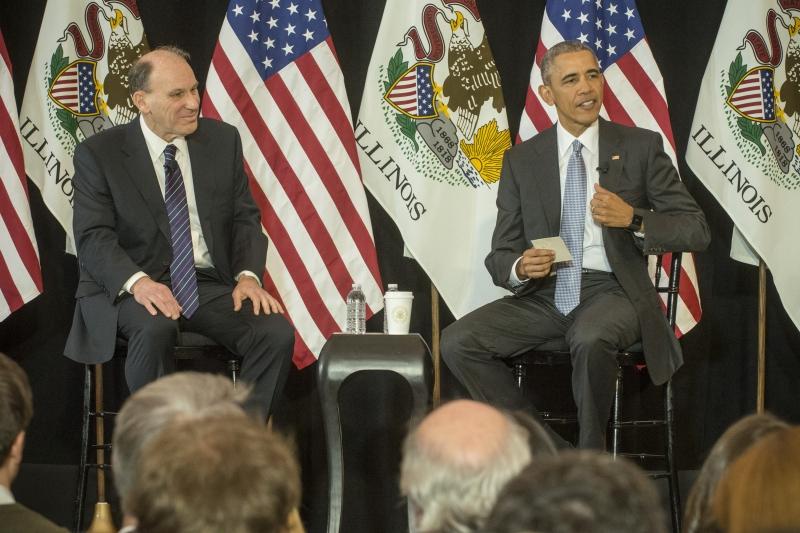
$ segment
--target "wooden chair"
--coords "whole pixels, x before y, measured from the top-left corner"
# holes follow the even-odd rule
[[[105,440],[105,421],[118,413],[105,409],[103,370],[103,364],[87,365],[84,372],[82,425],[81,436],[81,452],[75,501],[73,526],[76,533],[81,532],[86,495],[88,473],[91,468],[97,469],[97,502],[95,506],[95,518],[107,516],[110,521],[110,513],[106,500],[106,472],[111,470],[110,458],[111,444]],[[180,332],[172,355],[176,361],[183,361],[208,358],[224,362],[235,387],[237,382],[240,369],[241,359],[203,335],[189,332]],[[127,341],[118,337],[114,355],[119,361],[127,355]],[[94,442],[90,442],[90,426],[93,419],[95,428]],[[90,451],[95,451],[95,462],[90,462]]]

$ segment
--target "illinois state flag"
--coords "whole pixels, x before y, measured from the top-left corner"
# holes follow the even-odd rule
[[[0,320],[4,319],[12,312],[42,292],[42,281],[39,258],[30,210],[20,137],[18,131],[18,122],[10,59],[0,32]]]
[[[20,130],[27,174],[40,189],[45,203],[67,233],[67,250],[74,253],[72,237],[73,167],[72,157],[77,144],[97,132],[115,125],[129,122],[138,113],[128,94],[127,74],[134,61],[148,49],[143,28],[135,0],[117,0],[100,3],[83,0],[61,0],[48,2],[46,8],[27,82],[20,115]]]
[[[482,262],[489,251],[491,236],[496,220],[496,193],[504,151],[511,146],[499,77],[474,0],[387,0],[368,72],[355,133],[366,186],[399,227],[406,247],[426,272],[456,318],[504,294],[504,290],[494,286]]]
[[[797,232],[800,225],[800,59],[800,6],[795,0],[752,1],[729,2],[723,17],[701,86],[686,154],[687,163],[730,216],[736,227],[772,271],[774,281],[784,307],[796,326],[800,327],[800,249],[797,245]]]
[[[666,152],[677,166],[675,146],[662,78],[645,36],[644,29],[634,0],[547,0],[542,27],[524,110],[520,124],[520,139],[524,140],[551,126],[557,118],[555,108],[547,105],[538,95],[538,88],[542,83],[540,66],[543,55],[550,47],[564,40],[578,40],[594,49],[605,79],[604,99],[601,116],[617,123],[650,129],[661,134]],[[682,258],[679,298],[676,314],[676,334],[681,335],[696,325],[702,315],[693,255],[685,252]],[[667,274],[661,278],[665,285],[668,280],[671,254],[666,254],[662,266]],[[665,304],[667,295],[661,294]]]
[[[234,124],[241,133],[246,170],[269,242],[264,285],[282,302],[296,330],[294,361],[299,368],[314,362],[326,340],[334,333],[345,329],[346,317],[346,296],[353,283],[359,283],[365,293],[368,317],[382,308],[382,288],[364,188],[362,184],[343,76],[336,58],[320,0],[232,0],[228,6],[210,68],[202,105],[202,114]]]

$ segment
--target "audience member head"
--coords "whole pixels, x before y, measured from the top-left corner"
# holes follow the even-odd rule
[[[11,483],[16,476],[22,459],[25,432],[31,420],[33,411],[32,394],[27,376],[20,366],[4,354],[0,352],[0,485],[10,489]]]
[[[756,442],[765,436],[789,426],[771,414],[748,415],[730,426],[723,434],[711,449],[690,491],[686,506],[684,525],[684,533],[701,533],[713,528],[713,519],[711,511],[712,499],[720,479],[730,464],[738,458]]]
[[[162,378],[151,383],[139,390],[126,401],[116,419],[112,449],[115,484],[123,504],[123,509],[127,512],[127,500],[144,446],[162,430],[180,420],[218,415],[223,416],[242,415],[242,406],[249,394],[249,389],[240,383],[235,389],[230,380],[224,376],[197,372],[180,372]]]
[[[800,434],[800,425],[774,431],[756,442],[731,464],[720,480],[712,499],[712,513],[719,528],[727,533],[749,533],[760,530],[777,530],[782,529],[800,531]]]
[[[638,467],[623,459],[613,459],[610,455],[587,451],[566,451],[556,457],[535,461],[509,482],[500,494],[488,520],[485,531],[495,533],[543,532],[550,533],[664,533],[665,521],[654,485]]]
[[[468,532],[480,529],[502,487],[532,459],[528,432],[509,416],[486,404],[467,400],[459,400],[444,405],[430,413],[406,438],[401,469],[401,490],[409,498],[416,530],[423,532]]]
[[[145,446],[129,497],[129,511],[137,521],[137,533],[282,533],[288,530],[290,514],[299,504],[300,492],[299,468],[289,447],[283,439],[260,423],[241,413],[233,416],[183,420],[169,426]]]

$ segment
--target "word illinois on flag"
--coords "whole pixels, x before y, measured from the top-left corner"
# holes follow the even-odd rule
[[[524,140],[549,127],[557,120],[555,109],[547,105],[538,95],[538,88],[542,83],[540,66],[543,55],[550,47],[564,40],[578,40],[592,48],[597,56],[605,79],[604,100],[601,116],[621,124],[640,127],[659,132],[664,140],[664,149],[677,167],[675,147],[662,78],[645,36],[644,30],[634,0],[547,0],[542,26],[519,132],[520,140]],[[682,258],[679,299],[676,316],[677,334],[685,333],[697,324],[702,314],[693,255],[685,253]],[[665,282],[669,274],[670,254],[666,254],[663,263],[666,276],[661,277]]]
[[[115,125],[127,123],[138,114],[128,92],[128,71],[133,64],[148,48],[137,5],[135,0],[117,0],[101,3],[84,0],[60,0],[47,3],[27,83],[20,114],[20,130],[27,174],[41,191],[44,202],[67,233],[66,250],[75,253],[72,237],[73,167],[72,159],[76,145],[97,132]]]
[[[229,4],[211,64],[202,105],[202,114],[236,125],[242,137],[246,171],[269,241],[264,284],[281,300],[296,329],[294,362],[301,368],[314,361],[329,336],[345,329],[346,297],[353,283],[361,283],[370,316],[382,307],[382,288],[364,188],[360,179],[353,129],[342,75],[319,0],[234,0]]]
[[[494,286],[482,262],[490,249],[491,236],[496,219],[496,194],[504,150],[511,147],[500,80],[474,0],[387,0],[369,68],[355,132],[366,186],[396,223],[411,254],[419,262],[456,318],[503,295],[504,291]]]
[[[786,0],[753,0],[748,2],[730,2],[726,8],[705,73],[697,103],[686,154],[687,164],[730,216],[738,229],[752,248],[768,265],[784,308],[796,326],[800,328],[800,249],[797,245],[797,230],[800,225],[800,59],[800,5]]]
[[[0,320],[4,319],[11,313],[42,292],[42,280],[37,246],[31,217],[20,137],[18,131],[18,121],[10,58],[0,32]]]

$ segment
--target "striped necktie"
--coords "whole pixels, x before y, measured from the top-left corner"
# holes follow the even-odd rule
[[[555,295],[555,305],[564,316],[568,314],[579,304],[581,283],[584,228],[585,224],[587,177],[585,165],[581,153],[583,146],[576,138],[572,145],[573,151],[568,163],[561,219],[560,235],[564,241],[572,256],[572,261],[558,268]]]
[[[166,179],[165,188],[165,201],[170,227],[173,255],[170,267],[170,275],[173,294],[182,309],[182,314],[189,319],[199,307],[199,299],[190,226],[189,212],[184,182],[181,170],[175,158],[177,147],[170,143],[164,150],[164,166]]]

